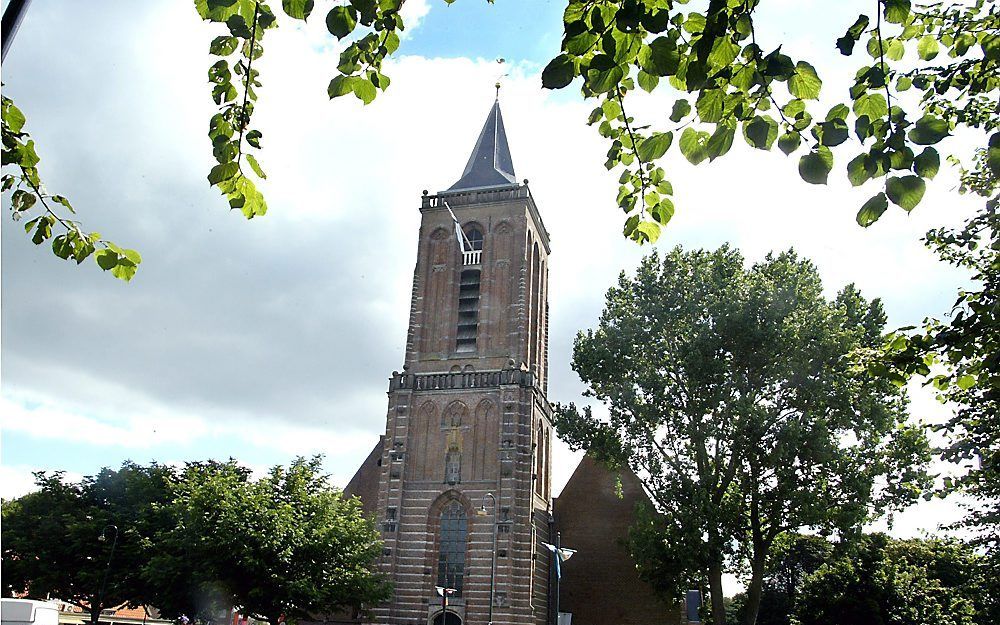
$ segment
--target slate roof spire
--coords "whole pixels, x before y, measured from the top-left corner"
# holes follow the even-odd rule
[[[461,178],[447,190],[449,191],[468,190],[517,184],[498,99],[497,98],[492,107],[466,166]]]

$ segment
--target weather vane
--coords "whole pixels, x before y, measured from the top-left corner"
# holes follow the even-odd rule
[[[507,77],[510,73],[501,73],[498,77],[495,84],[496,94],[496,99],[499,100],[499,93],[501,86],[501,82],[503,78]],[[501,57],[496,59],[498,64],[505,64],[505,59]]]

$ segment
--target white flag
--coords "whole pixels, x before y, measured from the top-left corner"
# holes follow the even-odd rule
[[[542,541],[542,544],[553,553],[557,556],[555,561],[556,567],[557,578],[561,579],[561,563],[567,561],[578,551],[573,549],[556,547],[557,546]]]
[[[449,212],[454,223],[456,237],[458,240],[462,252],[472,251],[472,245],[466,236],[456,216],[446,201],[443,202]]]

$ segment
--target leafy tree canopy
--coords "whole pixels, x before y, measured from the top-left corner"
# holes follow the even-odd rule
[[[740,253],[725,247],[712,251],[674,251],[645,258],[634,276],[622,275],[610,292],[598,328],[578,334],[574,347],[573,366],[587,386],[586,394],[606,403],[610,415],[604,420],[572,405],[559,407],[556,423],[561,438],[611,464],[626,464],[640,476],[658,511],[662,554],[708,581],[718,624],[723,617],[721,575],[747,562],[751,570],[748,623],[753,624],[769,551],[780,534],[804,527],[849,533],[880,512],[913,502],[928,485],[923,468],[930,455],[921,429],[906,425],[906,398],[898,384],[864,374],[862,359],[882,345],[885,320],[879,301],[867,301],[850,285],[828,301],[814,266],[791,251],[771,256],[747,269]]]
[[[127,604],[137,606],[152,601],[141,580],[140,572],[146,564],[151,536],[169,525],[170,519],[162,513],[162,508],[170,499],[171,468],[153,464],[146,468],[127,462],[118,471],[107,469],[78,483],[67,482],[62,473],[36,473],[37,491],[3,504],[2,540],[3,588],[5,595],[26,590],[30,597],[56,597],[89,611],[91,623],[96,624],[102,609]]]
[[[90,610],[95,625],[102,609],[124,604],[156,606],[167,617],[185,616],[206,623],[225,616],[232,607],[274,625],[283,617],[290,621],[361,608],[385,598],[388,586],[372,566],[381,549],[379,535],[355,498],[346,498],[327,482],[318,457],[273,468],[267,476],[256,480],[233,460],[190,463],[181,470],[154,464],[144,468],[127,462],[118,472],[107,469],[78,483],[67,482],[62,474],[37,474],[39,490],[2,505],[3,591],[7,595],[26,591],[29,597],[53,596]]]

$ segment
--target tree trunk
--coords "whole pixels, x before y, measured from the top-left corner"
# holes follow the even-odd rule
[[[753,557],[751,561],[751,580],[746,592],[746,596],[744,625],[755,625],[758,615],[761,600],[764,569],[764,555],[760,554]]]
[[[95,600],[89,605],[90,621],[91,625],[98,625],[103,607],[103,606],[98,604],[95,597]]]
[[[709,585],[712,614],[713,621],[715,625],[725,625],[726,620],[724,598],[722,583],[722,567],[721,554],[713,556],[709,568]]]

